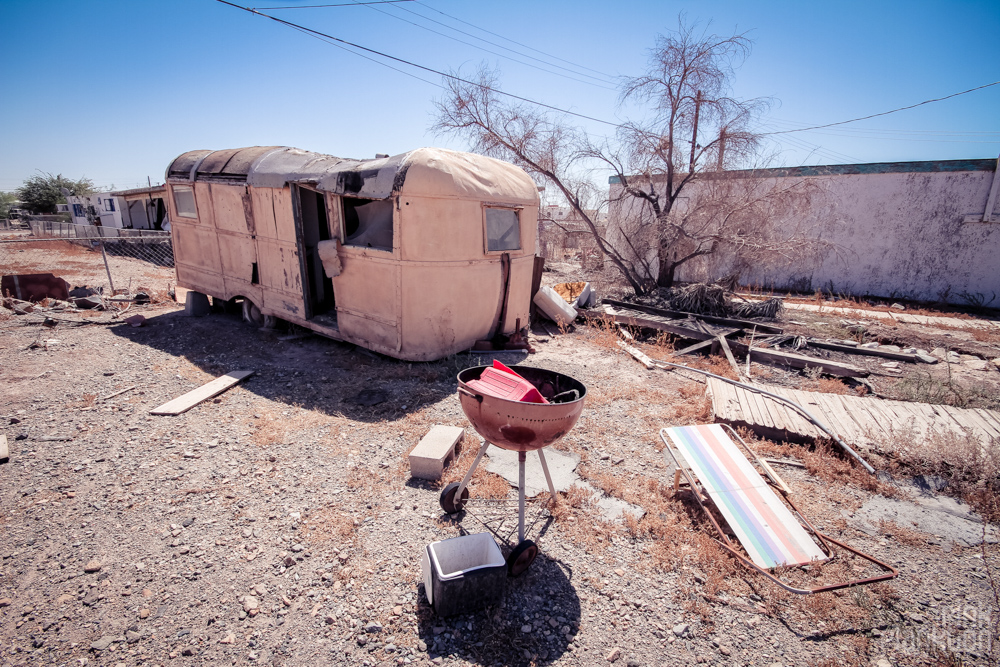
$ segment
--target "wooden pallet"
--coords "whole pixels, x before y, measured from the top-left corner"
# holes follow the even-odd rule
[[[993,441],[1000,442],[1000,411],[958,408],[948,406],[802,391],[758,383],[754,386],[797,403],[853,447],[863,449],[881,448],[901,441],[900,435],[924,438],[931,434],[951,433],[960,436],[970,433],[985,445]],[[798,441],[826,437],[822,431],[791,407],[764,395],[709,377],[707,387],[716,421],[749,428],[762,437],[792,441]]]

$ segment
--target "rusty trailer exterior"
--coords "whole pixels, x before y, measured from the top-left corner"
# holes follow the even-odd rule
[[[198,150],[179,155],[167,169],[166,182],[178,285],[228,301],[243,302],[245,317],[259,324],[276,317],[395,358],[416,361],[434,360],[470,348],[478,340],[515,332],[516,322],[527,325],[537,224],[538,194],[532,179],[517,166],[478,155],[428,147],[376,160],[351,160],[285,147],[253,147],[227,150]]]

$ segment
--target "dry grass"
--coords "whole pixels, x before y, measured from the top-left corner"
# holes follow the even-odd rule
[[[509,483],[503,478],[486,470],[486,461],[482,460],[472,478],[469,485],[470,496],[478,498],[495,499],[505,498],[511,490]],[[446,467],[439,484],[443,487],[453,482],[460,482],[468,471],[474,460],[480,445],[478,438],[470,437],[467,429],[466,436],[457,449],[456,455]]]
[[[880,519],[878,529],[880,533],[887,537],[891,537],[896,541],[905,545],[915,547],[921,547],[926,545],[930,536],[922,532],[906,526],[902,525],[890,520]]]

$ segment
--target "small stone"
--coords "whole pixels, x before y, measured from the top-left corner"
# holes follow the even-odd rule
[[[426,652],[427,650],[427,644],[422,640],[418,640],[416,645],[418,650],[421,652]]]
[[[324,621],[327,625],[331,625],[335,623],[336,621],[336,617],[332,615],[326,615],[324,619]]]
[[[372,621],[365,625],[365,633],[377,633],[382,631],[383,627],[380,623]]]
[[[246,613],[251,613],[251,611],[259,609],[259,602],[256,597],[250,595],[246,595],[243,600],[243,608]]]
[[[720,646],[719,649],[720,653],[721,653],[726,656],[730,656],[731,655],[731,651],[728,647],[724,646]]]
[[[633,658],[631,658],[627,660],[626,667],[640,667],[640,665],[639,661]]]
[[[13,601],[9,598],[0,598],[0,608],[6,607],[11,605]],[[71,598],[72,600],[72,595]]]
[[[621,649],[617,647],[611,650],[606,657],[606,659],[609,663],[613,663],[618,660],[621,656]]]
[[[303,552],[304,548],[302,544],[296,544],[291,547],[291,551],[295,553]]]
[[[905,310],[905,306],[904,305],[897,302],[898,303],[894,303],[889,307],[898,310]]]
[[[110,636],[102,636],[101,638],[91,644],[90,648],[96,651],[101,651],[105,650],[110,647],[112,643],[116,642],[116,637]]]
[[[236,637],[235,633],[231,632],[221,639],[219,641],[220,644],[227,644],[227,645],[235,643]]]
[[[532,630],[532,626],[529,624],[523,624],[520,629],[522,633],[530,633]]]
[[[962,365],[972,370],[982,371],[987,370],[988,366],[988,362],[984,360],[980,359],[973,359],[969,360],[964,360]]]
[[[363,635],[359,635],[356,639],[357,644],[362,647],[366,645],[368,641],[367,637]]]
[[[689,624],[685,623],[681,623],[673,626],[672,631],[677,637],[681,637],[687,633],[689,629]]]
[[[617,568],[613,571],[619,576],[622,577],[625,575],[625,571],[621,568]]]
[[[876,663],[876,667],[893,667],[890,661],[884,658],[880,658]]]
[[[182,521],[181,525],[186,528],[187,527],[191,526],[195,521],[195,517],[191,517]]]
[[[384,646],[383,649],[386,653],[391,653],[396,651],[397,647],[393,644],[389,643]]]
[[[90,560],[84,567],[84,573],[92,573],[99,572],[102,567],[102,563],[96,560]]]
[[[149,608],[144,608],[139,610],[139,618],[142,619],[146,619],[150,616],[151,612]]]
[[[137,643],[141,638],[140,633],[130,630],[128,630],[125,635],[127,643],[132,644]]]

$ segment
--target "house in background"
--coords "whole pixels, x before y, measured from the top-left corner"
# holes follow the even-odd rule
[[[71,195],[66,196],[69,211],[73,224],[120,228],[124,226],[122,211],[124,204],[124,200],[112,193],[104,192],[85,196]]]
[[[160,185],[143,188],[115,191],[110,194],[123,202],[120,208],[125,228],[169,231],[170,225],[164,199],[166,195],[166,185]]]

